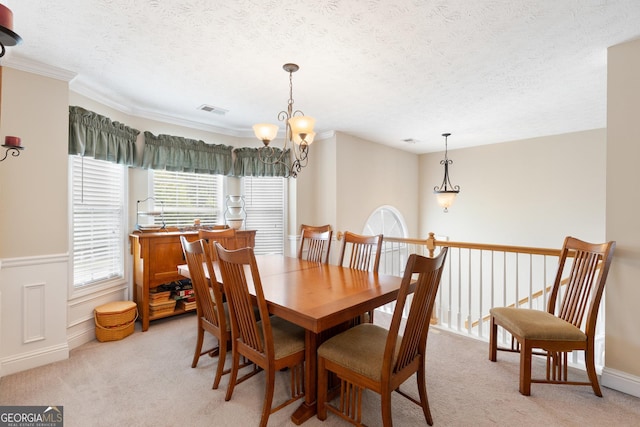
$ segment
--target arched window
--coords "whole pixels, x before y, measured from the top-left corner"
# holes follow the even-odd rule
[[[370,215],[364,227],[362,234],[369,235],[373,235],[382,234],[389,237],[407,237],[407,228],[402,214],[395,208],[392,206],[386,205],[378,208]]]
[[[370,215],[363,229],[363,234],[368,235],[372,235],[383,234],[385,238],[392,237],[406,238],[408,235],[407,226],[401,213],[392,206],[386,205],[378,208]],[[379,270],[383,274],[402,275],[408,256],[406,248],[398,245],[383,241],[383,245]],[[389,303],[377,309],[383,312],[392,314],[395,306],[395,302]]]

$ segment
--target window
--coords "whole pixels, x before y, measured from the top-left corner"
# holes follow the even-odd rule
[[[152,170],[153,194],[156,203],[155,207],[151,206],[141,207],[141,209],[148,209],[156,211],[162,210],[164,214],[164,220],[167,226],[181,227],[192,226],[195,219],[199,219],[202,225],[214,225],[222,222],[221,218],[222,212],[222,175],[216,175],[166,171],[162,170]],[[162,218],[155,216],[154,221],[156,225],[162,225]],[[162,202],[162,206],[158,206],[158,202]]]
[[[245,201],[245,208],[247,216],[245,225],[246,229],[257,230],[255,252],[257,254],[266,254],[270,253],[283,254],[284,250],[286,197],[285,187],[287,181],[281,177],[243,177]]]
[[[368,235],[373,235],[382,234],[388,237],[406,237],[406,227],[402,214],[395,208],[391,206],[382,206],[374,211],[369,217],[363,230],[363,234]]]
[[[75,155],[70,157],[72,197],[72,218],[73,286],[77,288],[112,279],[124,278],[124,250],[126,183],[125,166],[105,161]]]

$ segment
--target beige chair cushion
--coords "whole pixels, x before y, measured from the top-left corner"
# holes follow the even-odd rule
[[[302,328],[276,316],[271,316],[270,319],[272,330],[274,345],[275,359],[279,359],[304,350],[305,346],[305,330]],[[259,331],[260,335],[263,340],[261,322],[258,322]]]
[[[388,330],[370,323],[365,323],[356,326],[329,339],[318,348],[318,356],[324,358],[376,381],[380,381],[385,347],[388,334]],[[399,350],[402,337],[398,336],[394,361]]]
[[[495,318],[498,323],[513,334],[527,339],[542,340],[575,341],[586,341],[587,337],[585,333],[570,323],[545,311],[520,308],[506,307],[497,307],[490,310],[491,315]]]

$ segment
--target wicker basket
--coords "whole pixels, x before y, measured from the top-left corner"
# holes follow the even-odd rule
[[[135,321],[138,317],[137,306],[133,301],[116,301],[96,307],[94,312],[95,320],[95,330],[96,338],[101,342],[119,340],[131,335],[134,331],[135,325]]]

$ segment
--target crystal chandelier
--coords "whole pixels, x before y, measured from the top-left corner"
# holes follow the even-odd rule
[[[278,135],[278,125],[262,123],[253,125],[253,129],[256,137],[265,145],[258,149],[260,160],[265,163],[274,165],[281,164],[287,169],[286,176],[296,178],[301,169],[306,166],[308,161],[309,147],[315,136],[313,129],[316,119],[305,115],[302,111],[293,109],[293,103],[292,74],[299,69],[298,65],[291,63],[283,64],[283,70],[289,73],[289,96],[287,110],[278,113],[278,120],[284,122],[285,126],[284,144],[281,152],[268,144]],[[290,156],[289,149],[293,155],[293,160]]]
[[[445,137],[445,155],[444,159],[440,161],[440,164],[444,165],[444,176],[441,185],[433,188],[437,198],[438,204],[443,208],[445,213],[448,212],[448,208],[452,205],[455,200],[457,194],[459,193],[460,189],[459,185],[454,186],[451,184],[448,171],[448,167],[454,162],[448,159],[447,138],[452,134],[448,133],[444,133],[441,135]]]

